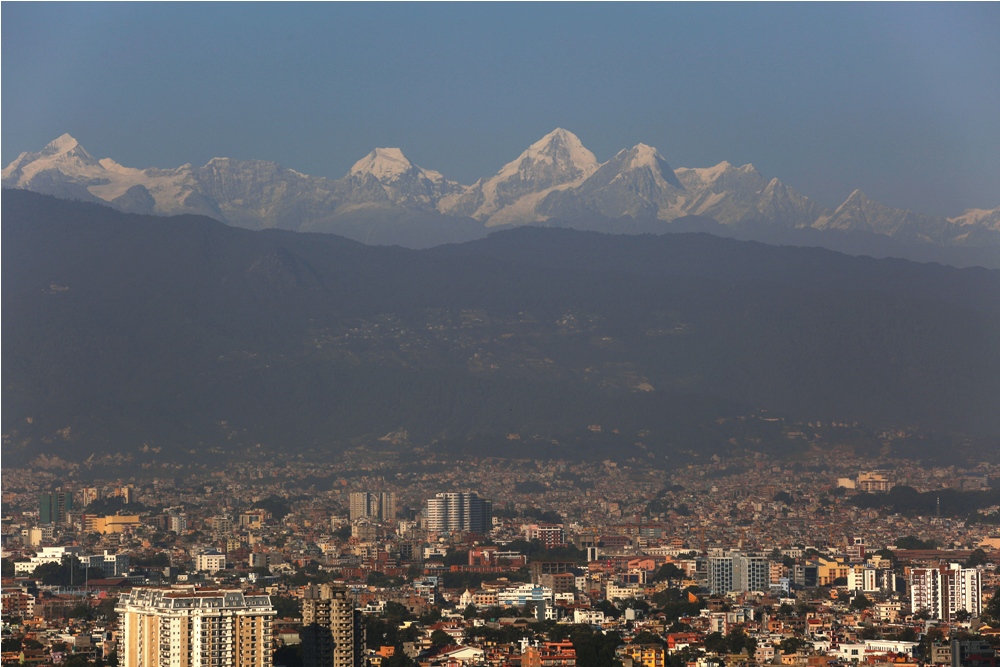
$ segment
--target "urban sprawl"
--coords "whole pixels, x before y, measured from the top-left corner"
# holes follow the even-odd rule
[[[41,457],[39,466],[3,472],[3,665],[143,667],[577,666],[696,667],[766,664],[823,667],[830,665],[996,665],[1000,636],[998,505],[955,513],[953,498],[987,494],[997,466],[929,468],[909,460],[859,456],[833,449],[790,461],[753,454],[665,471],[633,463],[488,459],[446,461],[429,456],[411,465],[362,447],[329,464],[294,459],[229,463],[215,469],[171,462],[143,466],[143,473],[102,479],[94,467]],[[916,501],[934,497],[929,508]]]

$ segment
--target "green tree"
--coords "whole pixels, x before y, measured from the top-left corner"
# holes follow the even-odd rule
[[[851,601],[849,606],[852,610],[862,611],[871,607],[873,603],[862,593],[858,593]]]
[[[440,647],[451,645],[455,643],[451,635],[442,630],[438,629],[433,631],[430,637],[431,643],[433,646]]]
[[[984,550],[980,548],[976,548],[970,555],[965,564],[965,568],[973,568],[986,565],[989,561]]]

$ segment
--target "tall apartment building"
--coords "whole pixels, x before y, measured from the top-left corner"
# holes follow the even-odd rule
[[[770,586],[770,563],[765,557],[746,555],[737,551],[733,551],[725,556],[713,556],[708,559],[708,586],[712,594],[734,592],[761,591],[768,591]]]
[[[39,522],[42,524],[62,524],[66,523],[69,513],[73,511],[73,494],[68,492],[58,491],[39,495]]]
[[[116,610],[121,614],[120,625],[119,663],[121,667],[270,667],[272,663],[272,635],[271,620],[275,612],[268,595],[248,595],[239,590],[216,590],[200,589],[193,586],[176,586],[169,588],[136,588],[120,597]]]
[[[351,492],[349,498],[349,519],[353,521],[363,518],[371,518],[380,521],[393,521],[396,516],[396,498],[393,492],[370,493],[366,492]]]
[[[909,584],[911,609],[914,613],[925,609],[933,618],[948,621],[952,621],[957,613],[964,610],[974,617],[980,616],[982,611],[982,578],[981,571],[975,568],[963,568],[960,564],[953,563],[935,568],[916,568],[911,570]]]
[[[303,667],[363,667],[364,633],[360,611],[356,610],[354,602],[345,589],[326,584],[312,585],[306,588],[302,603],[303,625],[301,633],[303,652]]]
[[[492,506],[490,502],[479,498],[476,493],[455,492],[457,493],[439,493],[433,498],[427,500],[424,515],[426,530],[433,532],[456,532],[460,531],[486,533],[492,528]]]

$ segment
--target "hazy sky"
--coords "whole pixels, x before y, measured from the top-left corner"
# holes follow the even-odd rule
[[[5,165],[23,151],[34,151],[65,131],[73,135],[93,154],[136,167],[203,164],[215,156],[272,160],[308,174],[338,177],[375,146],[398,146],[414,162],[465,183],[490,174],[557,125],[573,131],[602,161],[640,141],[658,147],[672,167],[752,162],[767,177],[775,176],[825,205],[835,206],[857,187],[886,204],[941,214],[1000,205],[1000,4],[531,4],[398,4],[2,3],[2,160]]]

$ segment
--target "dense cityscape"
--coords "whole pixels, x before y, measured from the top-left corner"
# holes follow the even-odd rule
[[[3,664],[148,665],[479,665],[785,665],[870,664],[996,664],[994,645],[1000,646],[1000,608],[991,602],[998,583],[1000,505],[989,488],[998,466],[928,467],[909,460],[862,457],[836,447],[798,459],[776,459],[757,453],[667,471],[637,464],[486,458],[409,465],[405,471],[387,454],[359,448],[332,465],[301,460],[234,462],[219,470],[164,462],[158,471],[101,480],[88,466],[43,458],[34,468],[3,471]]]

